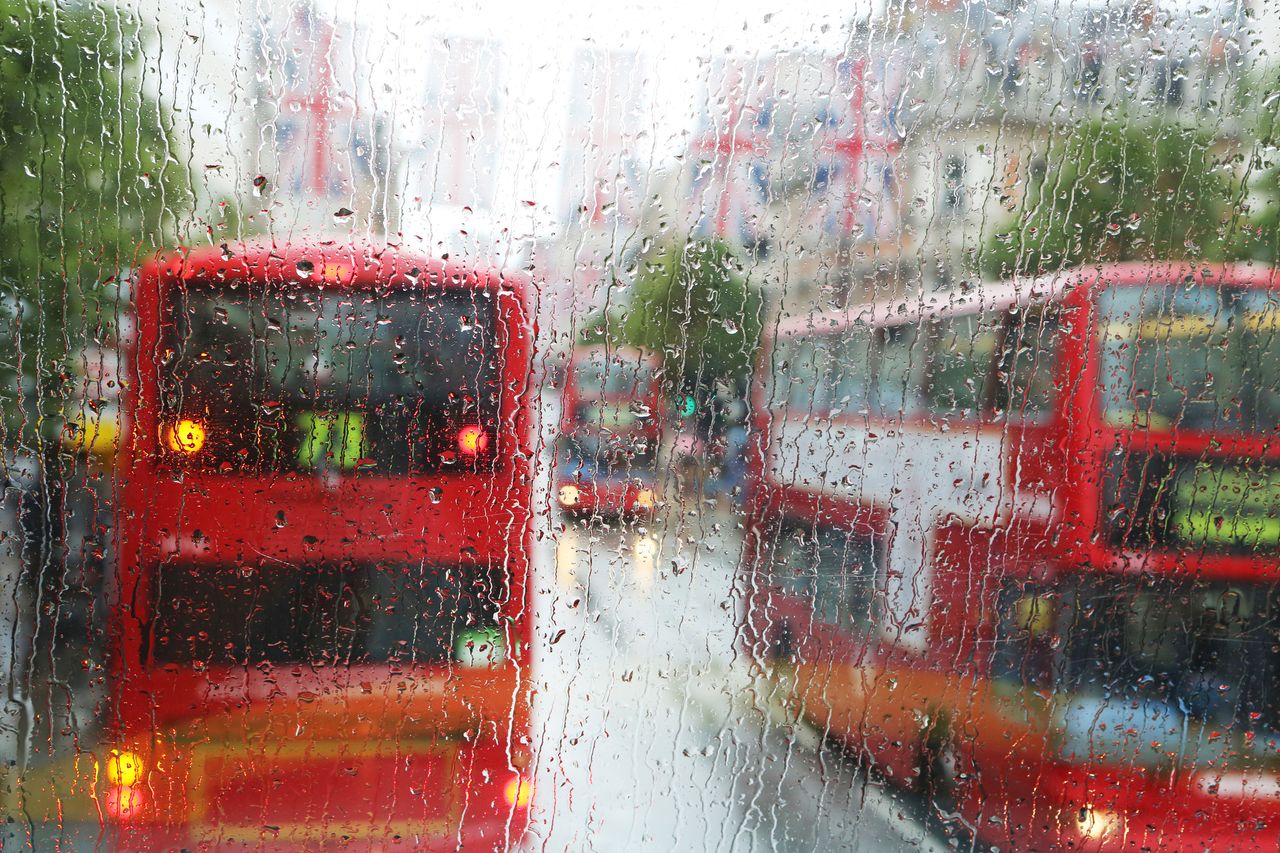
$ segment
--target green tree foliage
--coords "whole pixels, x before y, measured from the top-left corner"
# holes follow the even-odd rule
[[[761,326],[761,295],[748,281],[741,261],[726,243],[714,240],[688,239],[675,243],[654,246],[636,259],[633,285],[626,310],[588,324],[589,336],[601,340],[606,333],[617,343],[638,346],[662,353],[669,377],[682,383],[683,390],[709,392],[719,383],[745,388],[758,343]]]
[[[1239,200],[1239,186],[1228,163],[1207,132],[1177,124],[1113,119],[1079,123],[1051,139],[1043,156],[1044,168],[1032,177],[1017,212],[989,238],[981,260],[982,273],[992,277],[1047,272],[1066,267],[1100,262],[1162,259],[1221,260],[1240,253],[1233,211]]]
[[[143,61],[141,26],[125,14],[93,4],[55,4],[38,0],[0,0],[0,229],[0,296],[8,310],[0,313],[0,388],[11,431],[17,412],[26,408],[28,417],[60,409],[61,384],[74,369],[69,363],[92,338],[109,339],[117,312],[115,276],[137,265],[152,247],[172,241],[182,211],[190,206],[189,174],[171,145],[166,113],[150,88],[159,82]]]

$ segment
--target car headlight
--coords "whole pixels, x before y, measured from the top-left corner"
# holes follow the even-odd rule
[[[578,487],[572,484],[561,486],[558,493],[559,500],[562,506],[569,507],[577,506],[580,500],[581,493]]]
[[[655,506],[656,498],[653,490],[648,488],[642,488],[637,493],[635,499],[635,507],[642,509],[651,509]]]

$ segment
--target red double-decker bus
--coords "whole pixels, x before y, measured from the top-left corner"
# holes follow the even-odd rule
[[[25,809],[41,819],[100,819],[122,846],[241,843],[288,848],[353,841],[433,849],[505,849],[525,828],[530,797],[529,697],[531,468],[529,379],[533,346],[524,279],[419,257],[397,248],[314,245],[283,248],[258,246],[163,253],[141,271],[120,471],[118,574],[112,597],[107,726],[102,747],[44,788],[27,783]]]
[[[561,420],[561,444],[557,469],[556,492],[560,507],[570,514],[633,517],[653,514],[659,501],[656,467],[664,413],[660,356],[636,348],[592,345],[574,348],[567,366]]]
[[[1270,268],[1162,264],[1110,266],[877,304],[785,322],[767,343],[754,390],[755,432],[743,634],[746,648],[786,685],[809,722],[868,756],[888,779],[922,787],[952,830],[1008,849],[1273,849],[1280,841],[1280,435],[1280,277]]]

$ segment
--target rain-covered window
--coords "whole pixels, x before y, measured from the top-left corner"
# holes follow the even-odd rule
[[[1280,216],[1280,0],[931,0],[465,4],[112,0],[0,1],[0,849],[605,851],[1277,849],[1280,839]]]

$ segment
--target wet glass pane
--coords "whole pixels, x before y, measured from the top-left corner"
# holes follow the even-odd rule
[[[47,850],[1270,850],[1280,846],[1280,277],[1279,0],[888,0],[781,5],[759,2],[384,4],[0,0],[0,850]]]

